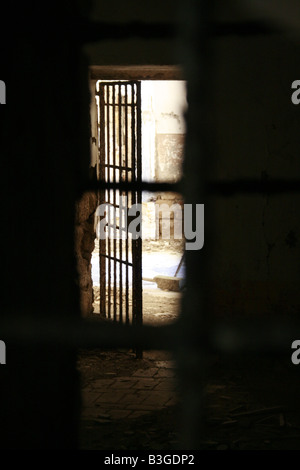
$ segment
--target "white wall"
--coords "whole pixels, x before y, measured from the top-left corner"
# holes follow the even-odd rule
[[[186,130],[184,117],[184,113],[187,107],[185,81],[167,81],[143,81],[141,90],[142,96],[142,131],[143,179],[146,181],[154,181],[155,175],[156,139],[156,134],[185,134]]]

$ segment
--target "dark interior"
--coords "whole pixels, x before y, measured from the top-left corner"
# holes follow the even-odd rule
[[[293,2],[178,1],[118,2],[54,0],[47,3],[28,2],[4,7],[6,28],[1,31],[0,79],[6,84],[6,104],[0,108],[1,204],[0,258],[2,274],[0,288],[0,338],[6,345],[6,358],[0,368],[0,449],[133,450],[300,450],[299,370],[292,346],[300,335],[299,195],[300,109],[291,84],[299,78],[300,36],[300,8]],[[179,295],[157,288],[155,321],[127,325],[101,317],[93,309],[93,285],[88,274],[84,281],[78,266],[79,251],[83,269],[89,270],[94,241],[94,218],[98,192],[103,189],[91,163],[94,143],[92,109],[96,80],[177,80],[187,82],[186,138],[184,146],[181,179],[174,181],[157,180],[148,185],[141,182],[136,190],[180,194],[186,204],[205,204],[205,239],[203,249],[185,251],[185,284]],[[154,300],[144,297],[144,309],[153,307]]]

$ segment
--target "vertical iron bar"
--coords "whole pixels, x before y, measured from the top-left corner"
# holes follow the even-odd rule
[[[107,120],[106,118],[107,140],[106,165],[109,165],[110,159],[110,90],[109,86],[106,86],[106,112]],[[110,206],[111,200],[110,191],[108,188],[107,193],[108,211],[108,223],[107,236],[106,234],[107,240],[108,254],[110,257],[111,251],[111,242],[110,238],[111,230],[111,221]],[[107,258],[108,268],[108,282],[106,282],[108,286],[108,318],[111,319],[111,262],[110,258]],[[110,183],[110,170],[109,166],[106,166],[106,181]]]
[[[214,2],[207,2],[203,0],[187,0],[184,5],[180,3],[181,53],[187,80],[188,107],[186,117],[187,128],[185,148],[183,190],[184,199],[186,204],[192,204],[194,208],[197,203],[207,203],[204,184],[208,171],[208,166],[211,161],[211,144],[208,140],[210,135],[210,114],[211,106],[210,99],[211,67],[209,60],[213,56],[210,47],[210,31]],[[206,250],[185,250],[186,288],[183,294],[181,312],[179,320],[181,325],[177,338],[177,361],[181,392],[182,421],[181,425],[182,433],[182,440],[180,448],[189,449],[198,449],[205,436],[204,419],[204,395],[206,359],[203,354],[204,350],[203,345],[199,339],[199,334],[203,338],[209,337],[207,317],[208,311],[205,303],[204,294],[209,276]]]
[[[123,321],[123,265],[122,261],[123,257],[122,249],[123,239],[123,214],[121,211],[121,198],[123,197],[123,193],[121,190],[119,193],[119,236],[120,234],[119,243],[120,270],[119,296],[119,320],[121,324]],[[122,103],[121,84],[119,84],[118,89],[118,123],[119,129],[118,127],[119,135],[119,181],[122,181],[122,134],[121,130],[122,120]]]
[[[135,88],[134,83],[131,83],[131,117],[132,115],[131,124],[131,159],[132,181],[136,183],[136,145],[135,112]],[[132,324],[136,325],[136,275],[135,268],[137,260],[136,257],[136,249],[135,251],[136,242],[132,236]],[[135,191],[132,191],[132,204],[136,204],[136,195]]]
[[[106,241],[105,237],[99,240],[99,278],[100,289],[100,314],[106,317],[106,260],[105,256],[106,252]],[[99,164],[99,168],[100,180],[105,181],[105,150],[106,146],[105,139],[105,107],[104,86],[100,84],[100,126],[100,147]],[[104,204],[105,198],[105,190],[100,190],[100,204]]]
[[[126,313],[126,324],[129,324],[129,271],[128,267],[129,257],[129,251],[128,247],[129,243],[128,222],[127,213],[126,216],[127,225],[126,230],[126,237],[125,241],[126,245],[126,294],[125,299],[126,307],[125,305]],[[126,183],[128,183],[128,83],[125,86],[125,156],[126,178]],[[126,210],[128,214],[129,200],[129,191],[126,193],[127,197],[127,205]]]
[[[141,236],[135,241],[136,258],[135,259],[136,264],[132,268],[136,270],[135,282],[136,312],[136,323],[138,326],[142,326],[143,320],[142,286],[142,239]],[[136,85],[136,134],[136,169],[137,175],[136,177],[138,182],[142,182],[142,143],[141,141],[142,137],[141,130],[142,132],[141,117],[141,82],[137,82]],[[142,209],[142,191],[138,189],[136,199],[141,211]],[[142,358],[143,354],[143,350],[139,347],[136,351],[137,358]],[[142,230],[142,213],[140,213],[140,233]]]
[[[96,176],[98,181],[100,178],[100,97],[98,93],[98,96],[95,96],[96,105],[97,113],[97,144],[98,152],[96,164]],[[98,189],[98,206],[100,203],[100,193]]]
[[[116,247],[116,209],[117,211],[116,204],[116,194],[117,190],[115,188],[113,191],[114,221],[113,220],[114,226],[113,232],[114,236],[113,243],[113,252],[114,274],[114,278],[113,299],[113,303],[114,321],[118,320],[117,319],[117,284],[117,263],[116,256],[117,258]],[[115,139],[116,141],[115,122],[115,85],[112,85],[112,113],[113,117],[112,124],[113,130],[112,128],[113,136],[113,162],[112,160],[113,168],[113,182],[116,183],[116,144]]]

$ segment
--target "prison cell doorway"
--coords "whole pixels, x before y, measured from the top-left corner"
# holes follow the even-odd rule
[[[180,80],[98,80],[96,84],[97,134],[98,153],[97,166],[97,177],[108,184],[99,193],[95,247],[92,257],[92,272],[94,295],[94,312],[114,321],[130,324],[163,324],[174,321],[179,314],[182,291],[184,287],[184,231],[176,237],[176,229],[183,219],[183,201],[180,193],[140,191],[142,183],[177,182],[181,180],[185,138],[185,125],[184,116],[187,106],[185,82]],[[121,182],[136,182],[139,189],[135,191],[119,190],[116,184]]]

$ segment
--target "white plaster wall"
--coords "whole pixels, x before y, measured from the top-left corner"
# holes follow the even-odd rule
[[[186,130],[184,115],[187,108],[186,89],[185,81],[167,81],[143,81],[141,89],[142,99],[142,151],[143,177],[144,181],[154,181],[155,177],[156,139],[156,134],[185,134]]]
[[[156,125],[156,132],[159,134],[184,134],[186,131],[184,117],[184,113],[187,107],[185,81],[156,81],[154,84],[154,92],[153,101],[155,113]]]

